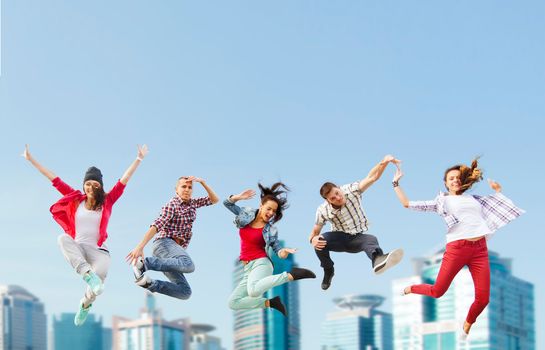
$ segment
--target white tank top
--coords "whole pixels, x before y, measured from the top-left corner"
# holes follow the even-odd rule
[[[469,195],[450,195],[445,197],[445,207],[444,207],[448,214],[453,215],[460,221],[447,232],[447,243],[458,240],[475,238],[488,235],[492,233],[487,224],[482,214],[482,208],[480,203],[473,197]]]
[[[100,223],[102,216],[102,209],[97,211],[89,210],[85,207],[85,201],[82,201],[78,207],[75,216],[75,224],[76,232],[75,241],[81,244],[85,244],[92,245],[96,246],[98,242],[100,230]]]

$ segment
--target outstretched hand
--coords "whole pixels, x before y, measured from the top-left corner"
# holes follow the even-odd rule
[[[136,261],[137,261],[138,257],[144,257],[143,250],[143,249],[137,247],[127,255],[125,259],[129,264],[134,265],[135,265]]]
[[[256,193],[255,191],[251,189],[248,189],[236,195],[235,196],[237,200],[245,200],[250,199],[254,197]]]
[[[401,168],[397,163],[396,165],[396,169],[397,167],[395,174],[393,178],[393,181],[396,182],[400,180],[404,175],[404,174],[401,169]]]
[[[293,254],[298,250],[295,248],[281,248],[283,249],[279,250],[278,255],[281,259],[286,259],[289,254]]]
[[[500,184],[491,179],[488,179],[489,186],[495,191],[498,193],[501,192],[502,188]]]
[[[30,160],[31,156],[30,151],[29,153],[29,148],[28,144],[25,144],[25,149],[23,153],[20,155],[27,160]]]
[[[148,148],[146,144],[145,144],[141,146],[139,145],[137,145],[138,150],[137,157],[143,160],[148,153]]]

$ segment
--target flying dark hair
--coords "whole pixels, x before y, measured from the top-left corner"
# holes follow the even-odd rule
[[[483,178],[483,174],[482,169],[478,168],[478,161],[479,157],[474,159],[469,167],[463,164],[456,165],[449,168],[445,171],[443,180],[446,182],[447,176],[448,173],[453,170],[460,170],[460,179],[461,187],[457,194],[461,194],[471,188],[475,183],[479,182]]]
[[[278,206],[274,217],[272,222],[276,222],[280,221],[283,216],[283,211],[288,208],[287,199],[287,192],[290,190],[287,186],[280,182],[278,182],[273,184],[270,188],[264,186],[259,183],[258,184],[260,191],[261,204],[263,204],[270,200],[276,202]]]

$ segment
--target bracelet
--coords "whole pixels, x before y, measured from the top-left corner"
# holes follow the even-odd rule
[[[142,160],[144,159],[138,156],[135,158],[140,161],[144,161]]]
[[[394,188],[399,186],[399,182],[397,181],[392,181],[392,184]]]
[[[316,236],[314,236],[310,238],[310,244],[312,244],[312,239]]]

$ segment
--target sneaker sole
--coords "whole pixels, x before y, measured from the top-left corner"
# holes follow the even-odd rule
[[[389,254],[385,261],[381,264],[375,267],[374,271],[376,275],[379,275],[383,273],[390,268],[396,265],[402,260],[404,253],[403,249],[396,249],[389,253]]]

